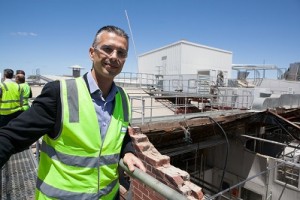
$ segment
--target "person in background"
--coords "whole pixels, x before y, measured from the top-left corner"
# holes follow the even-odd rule
[[[0,84],[0,127],[2,127],[8,124],[11,120],[15,118],[22,113],[21,106],[21,90],[19,85],[15,82],[12,79],[14,75],[14,71],[11,69],[5,69],[3,75],[4,73],[4,79],[3,83]]]
[[[17,70],[16,73],[15,79],[17,84],[19,84],[21,88],[21,92],[22,104],[22,110],[24,111],[29,109],[29,98],[32,98],[32,92],[31,88],[27,82],[25,82],[25,72],[22,70]]]
[[[100,199],[104,200],[119,199],[118,165],[120,157],[132,172],[137,167],[143,171],[147,171],[141,160],[136,155],[128,131],[131,111],[128,94],[122,88],[115,85],[114,79],[121,71],[126,60],[128,51],[128,35],[120,28],[113,26],[104,26],[97,32],[92,45],[89,49],[89,53],[92,64],[91,70],[82,77],[61,81],[54,81],[46,84],[41,93],[35,100],[30,108],[0,130],[0,167],[4,165],[12,154],[21,151],[43,136],[43,140],[41,148],[36,188],[36,199]]]

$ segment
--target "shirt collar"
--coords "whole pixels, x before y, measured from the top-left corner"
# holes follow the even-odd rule
[[[102,92],[100,88],[98,86],[96,82],[92,76],[92,74],[90,70],[87,74],[87,79],[90,90],[91,95],[92,94],[98,91],[99,91],[101,95],[102,97]],[[118,90],[114,82],[113,81],[111,89],[106,99],[106,101],[110,101],[113,100],[115,95],[118,91]]]
[[[90,92],[91,94],[97,91],[98,90],[100,90],[101,91],[97,85],[94,79],[93,79],[91,71],[90,70],[87,74],[87,80],[90,90]]]
[[[6,79],[2,82],[15,82],[11,79]]]

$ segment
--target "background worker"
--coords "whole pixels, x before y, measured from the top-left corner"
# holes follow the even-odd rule
[[[29,98],[32,98],[32,91],[30,86],[26,81],[25,71],[23,70],[16,70],[16,76],[21,75],[25,76],[24,77],[24,81],[25,85],[28,85],[26,87],[30,88],[30,91]]]
[[[121,72],[127,56],[128,48],[128,35],[120,28],[113,26],[104,26],[97,32],[92,45],[89,49],[90,58],[92,62],[92,69],[82,77],[63,81],[56,81],[46,84],[41,93],[35,100],[30,108],[21,115],[0,130],[0,168],[8,159],[11,154],[21,151],[43,136],[43,141],[41,149],[35,199],[100,199],[104,200],[119,199],[118,164],[120,157],[132,172],[136,166],[146,172],[145,165],[134,155],[134,151],[128,131],[130,116],[130,105],[128,96],[123,89],[115,85],[114,78]]]
[[[15,79],[18,84],[20,85],[21,91],[22,104],[21,106],[23,111],[28,110],[29,108],[29,98],[32,98],[32,93],[31,88],[27,82],[25,82],[25,72],[22,70],[17,70],[16,73]]]
[[[6,125],[10,121],[15,118],[22,113],[21,106],[21,96],[20,91],[21,93],[20,87],[17,83],[12,80],[14,73],[15,72],[11,69],[5,69],[3,75],[4,73],[4,79],[3,83],[0,84],[0,127],[2,127]]]

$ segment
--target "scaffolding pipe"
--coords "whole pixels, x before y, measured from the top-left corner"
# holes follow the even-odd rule
[[[282,143],[274,141],[261,138],[251,136],[247,135],[240,135],[240,136],[252,139],[261,141],[275,144],[283,146],[289,146],[289,145]]]
[[[137,168],[135,168],[134,172],[131,172],[125,164],[124,163],[122,158],[119,163],[120,167],[130,176],[140,181],[144,184],[148,186],[165,198],[167,199],[186,200],[187,200],[187,197],[174,190],[168,186],[159,181],[146,173]]]
[[[283,162],[281,163],[276,165],[261,172],[246,179],[226,189],[214,195],[207,198],[206,200],[212,200],[221,195],[222,195],[227,192],[251,180],[268,172],[278,167],[279,166],[286,164]]]

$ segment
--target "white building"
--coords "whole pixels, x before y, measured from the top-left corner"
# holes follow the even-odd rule
[[[216,83],[217,75],[222,71],[224,78],[224,83],[227,83],[227,79],[230,78],[232,62],[232,52],[189,42],[184,40],[182,40],[177,42],[151,51],[143,54],[138,57],[138,67],[139,73],[154,74],[159,78],[161,77],[164,81],[168,80],[177,84],[177,86],[171,86],[175,89],[180,89],[184,91],[187,91],[196,86],[192,85],[197,82],[200,78],[204,76],[209,79],[208,84]],[[170,85],[164,84],[163,88],[167,87],[170,88]],[[184,83],[184,80],[191,80],[191,82]]]

